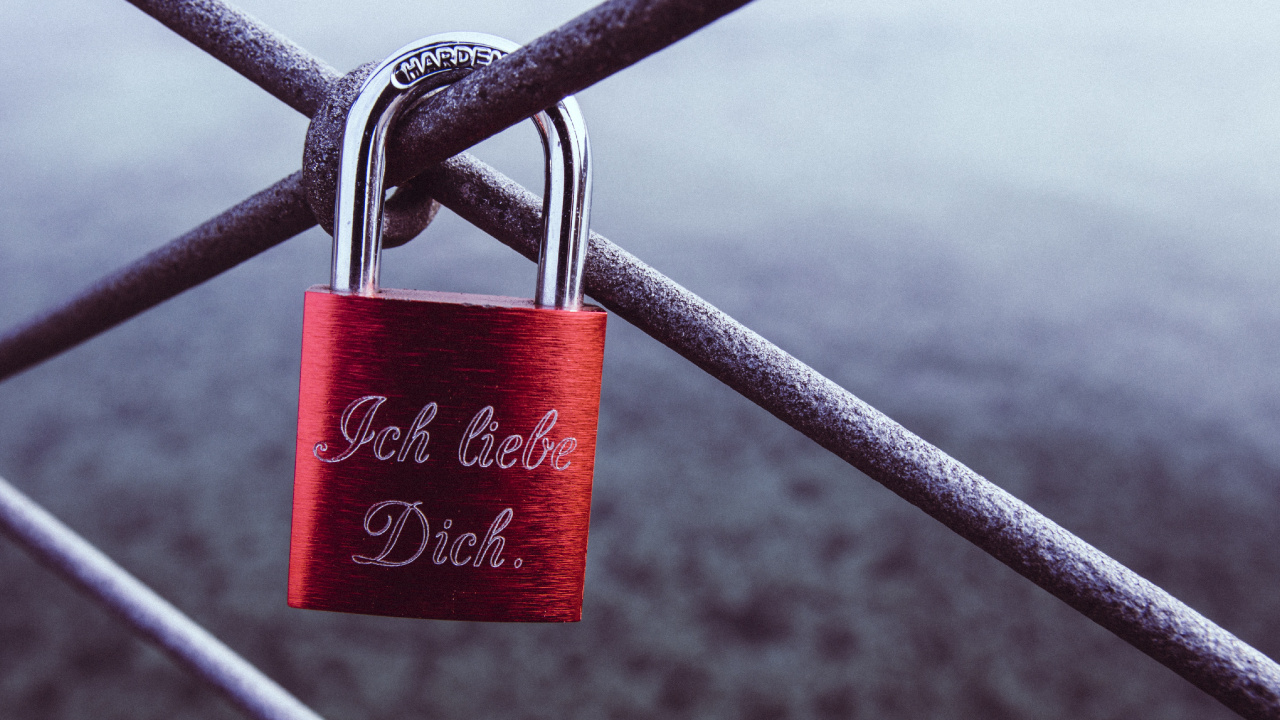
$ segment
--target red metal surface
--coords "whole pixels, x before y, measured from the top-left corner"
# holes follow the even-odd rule
[[[575,621],[580,619],[606,314],[591,305],[578,312],[535,308],[528,299],[384,289],[377,298],[334,294],[318,285],[306,292],[288,601],[294,607],[410,617],[504,621]]]

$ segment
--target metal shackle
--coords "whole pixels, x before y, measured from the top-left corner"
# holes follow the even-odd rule
[[[377,67],[363,85],[348,113],[343,137],[335,212],[331,289],[336,292],[375,295],[378,289],[384,195],[385,149],[389,129],[397,117],[431,93],[457,80],[457,71],[470,72],[519,49],[519,44],[483,33],[459,32],[433,35],[406,45]],[[536,306],[572,310],[581,309],[583,296],[582,279],[588,241],[591,174],[588,134],[576,100],[571,96],[532,117],[542,141],[546,163],[543,209],[543,229],[534,302]]]

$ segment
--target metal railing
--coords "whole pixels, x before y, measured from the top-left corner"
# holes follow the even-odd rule
[[[913,504],[988,553],[1247,718],[1280,718],[1280,665],[1143,578],[1074,535],[598,234],[591,234],[585,289],[600,303]],[[388,153],[390,185],[412,180],[417,188],[530,259],[535,259],[542,203],[535,195],[462,151],[478,142],[660,50],[743,5],[748,0],[614,0],[601,5],[444,90],[408,116]],[[0,336],[0,380],[27,369],[310,228],[324,212],[324,168],[317,166],[292,174],[102,280],[60,306]],[[0,523],[20,544],[97,598],[256,718],[315,717],[309,710],[7,484],[0,482]],[[342,88],[337,71],[243,12],[217,0],[132,0],[135,5],[303,114],[314,117]]]

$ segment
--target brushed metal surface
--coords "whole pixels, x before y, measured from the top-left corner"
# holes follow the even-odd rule
[[[580,620],[606,317],[604,310],[589,306],[575,312],[534,307],[530,299],[384,289],[377,297],[337,294],[317,285],[306,292],[288,595],[292,607],[411,617],[503,621],[575,621]]]

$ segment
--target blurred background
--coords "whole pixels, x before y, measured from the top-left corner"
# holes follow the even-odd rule
[[[596,159],[593,227],[1271,656],[1280,656],[1280,248],[1280,6],[1267,2],[790,2],[761,0],[579,95]],[[615,317],[610,322],[583,622],[568,626],[519,626],[404,620],[290,610],[284,604],[303,289],[328,277],[329,239],[315,229],[0,387],[0,472],[328,718],[1229,718],[1225,708]],[[9,328],[298,168],[307,120],[122,1],[7,0],[0,9],[0,306]],[[237,718],[229,705],[0,537],[0,716],[31,718]],[[240,6],[342,70],[385,56],[414,37],[473,29],[527,42],[591,7],[591,1],[354,2],[241,0]],[[531,295],[533,265],[446,212],[422,237],[384,257],[384,286]],[[519,126],[477,148],[480,157],[540,193],[542,155],[532,127]]]

